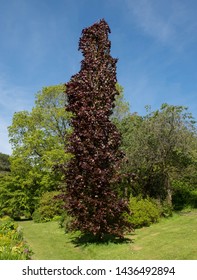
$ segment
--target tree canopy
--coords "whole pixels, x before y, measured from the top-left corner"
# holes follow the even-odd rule
[[[18,213],[18,217],[23,213],[33,213],[40,196],[45,192],[55,190],[64,184],[64,168],[71,155],[64,152],[67,144],[66,138],[69,133],[69,120],[72,114],[65,112],[64,108],[66,101],[64,84],[55,86],[44,87],[36,96],[35,104],[31,112],[25,111],[16,112],[13,117],[12,125],[9,128],[10,143],[12,144],[13,153],[10,157],[11,168],[11,172],[1,185],[2,191],[1,195],[4,206],[2,204],[2,210],[6,214],[7,208],[6,203],[12,205],[11,215]]]
[[[196,133],[195,122],[191,114],[188,112],[186,107],[163,104],[160,109],[152,112],[148,112],[144,118],[137,115],[132,115],[123,120],[119,128],[123,136],[123,142],[122,147],[127,156],[127,161],[125,164],[125,171],[131,174],[134,173],[135,180],[141,188],[134,191],[153,197],[158,197],[162,199],[168,198],[170,204],[171,203],[172,187],[171,185],[172,181],[181,176],[188,167],[193,165],[196,160]],[[136,185],[133,181],[133,186]]]
[[[10,170],[10,168],[9,155],[1,153],[0,154],[0,172],[9,172]]]

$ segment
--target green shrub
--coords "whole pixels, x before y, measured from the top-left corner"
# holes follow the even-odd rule
[[[174,210],[181,210],[185,208],[191,207],[192,208],[197,208],[197,190],[192,190],[191,187],[187,183],[179,181],[175,181],[172,183],[173,189],[172,202]]]
[[[194,190],[190,192],[190,196],[189,203],[190,201],[190,206],[194,208],[197,208],[197,190]]]
[[[31,259],[32,252],[28,245],[27,244],[23,239],[23,235],[20,228],[18,226],[12,219],[8,217],[3,217],[5,218],[0,219],[0,259],[3,260],[24,260]]]
[[[160,217],[160,210],[158,206],[154,201],[149,198],[143,199],[140,197],[131,197],[129,201],[129,206],[131,213],[132,214],[128,216],[128,221],[132,224],[134,228],[139,228],[145,226],[149,226],[150,224],[158,222]]]
[[[163,217],[168,218],[168,217],[172,217],[173,213],[173,207],[166,202],[165,201],[161,203],[161,211],[160,215]]]
[[[33,220],[36,222],[47,222],[53,220],[54,217],[61,216],[63,212],[63,201],[57,198],[57,196],[61,193],[57,191],[50,191],[52,192],[48,192],[44,193],[40,200],[37,208],[33,214]]]
[[[71,224],[73,220],[74,219],[70,216],[65,212],[64,212],[61,217],[59,221],[59,226],[62,228],[64,228],[66,234],[67,233],[71,231]]]
[[[158,210],[160,214],[160,217],[169,218],[167,217],[172,217],[173,213],[173,209],[172,205],[169,204],[166,200],[162,201],[161,201],[157,199],[151,199],[152,202],[157,205]]]

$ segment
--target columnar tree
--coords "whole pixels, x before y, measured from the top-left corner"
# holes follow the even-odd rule
[[[107,37],[110,32],[108,24],[103,20],[83,30],[79,43],[79,50],[81,50],[84,57],[81,63],[81,70],[76,75],[72,76],[70,81],[66,85],[67,89],[66,92],[68,100],[67,110],[73,113],[71,124],[73,128],[73,132],[70,138],[70,146],[68,150],[74,155],[69,164],[66,176],[67,185],[66,206],[68,212],[74,219],[72,226],[85,234],[92,234],[101,239],[106,234],[112,234],[123,237],[123,233],[128,224],[124,219],[123,212],[128,210],[126,201],[119,199],[116,191],[113,187],[112,181],[123,155],[119,149],[121,139],[120,135],[115,126],[110,120],[113,111],[115,98],[118,93],[116,86],[117,81],[116,76],[116,67],[117,59],[112,58],[110,54],[110,48],[111,44]]]

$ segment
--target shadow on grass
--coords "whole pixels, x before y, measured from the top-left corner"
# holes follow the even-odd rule
[[[71,239],[71,241],[76,247],[83,246],[87,246],[91,244],[99,245],[103,244],[104,245],[110,244],[108,243],[118,244],[133,243],[133,240],[130,238],[126,237],[122,238],[112,235],[105,235],[101,238],[98,237],[91,234],[85,234],[78,236],[76,238],[76,236]]]

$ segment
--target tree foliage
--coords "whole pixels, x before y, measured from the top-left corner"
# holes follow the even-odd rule
[[[32,167],[37,165],[51,168],[57,165],[64,164],[67,156],[64,152],[66,144],[66,136],[68,132],[68,128],[70,113],[66,113],[64,108],[66,101],[64,93],[65,89],[63,85],[44,87],[36,96],[35,106],[31,112],[24,111],[18,112],[14,114],[12,124],[9,128],[9,135],[13,150],[13,155],[11,158],[12,161],[21,157],[29,162]]]
[[[137,115],[132,115],[125,119],[123,121],[120,127],[123,137],[123,144],[122,146],[127,156],[127,161],[124,166],[126,173],[135,173],[132,183],[132,190],[136,196],[141,192],[144,196],[148,195],[152,197],[156,197],[162,200],[167,198],[171,204],[172,187],[171,184],[173,180],[184,177],[186,170],[193,170],[196,159],[196,139],[195,123],[193,118],[184,106],[174,106],[166,104],[162,104],[161,109],[153,112],[148,112],[144,118]]]
[[[67,92],[68,102],[67,111],[72,112],[74,116],[71,122],[73,128],[73,132],[70,138],[70,145],[68,151],[75,155],[69,163],[66,175],[67,190],[66,195],[67,209],[70,215],[75,217],[73,224],[74,229],[78,229],[83,233],[90,233],[100,238],[105,234],[114,234],[122,237],[125,227],[129,225],[125,222],[122,213],[127,210],[126,201],[119,199],[116,190],[113,189],[111,182],[116,169],[123,155],[119,148],[121,140],[120,135],[115,125],[109,120],[113,112],[115,98],[118,93],[116,86],[116,65],[117,59],[112,58],[110,54],[110,42],[108,39],[109,27],[105,21],[101,20],[90,27],[83,30],[79,43],[79,48],[82,52],[84,58],[81,63],[81,68],[80,72],[73,76],[67,85]]]
[[[38,206],[33,214],[33,220],[36,222],[45,222],[53,220],[56,217],[60,217],[63,213],[63,201],[56,199],[60,194],[60,192],[58,191],[52,191],[50,192],[46,192],[43,194],[39,200],[39,202]]]
[[[9,172],[10,170],[10,168],[9,155],[1,153],[0,154],[0,173],[5,172]]]
[[[62,184],[64,184],[64,170],[66,163],[71,157],[65,150],[67,143],[66,138],[69,133],[69,121],[71,114],[65,111],[66,98],[64,93],[65,89],[65,85],[44,87],[36,96],[35,105],[31,112],[25,111],[21,111],[14,114],[12,124],[9,128],[9,135],[12,146],[13,152],[10,158],[11,166],[11,172],[10,177],[6,179],[6,187],[2,182],[2,187],[3,191],[1,195],[7,198],[7,200],[2,200],[4,205],[3,210],[7,209],[7,204],[10,203],[10,208],[15,209],[14,204],[17,205],[18,213],[28,212],[32,214],[39,199],[43,192],[55,190]]]
[[[129,104],[124,98],[124,89],[120,84],[116,83],[116,89],[118,92],[118,93],[115,97],[115,102],[114,100],[115,107],[114,105],[112,116],[111,114],[110,120],[117,126],[119,122],[120,122],[130,114],[130,109]]]

